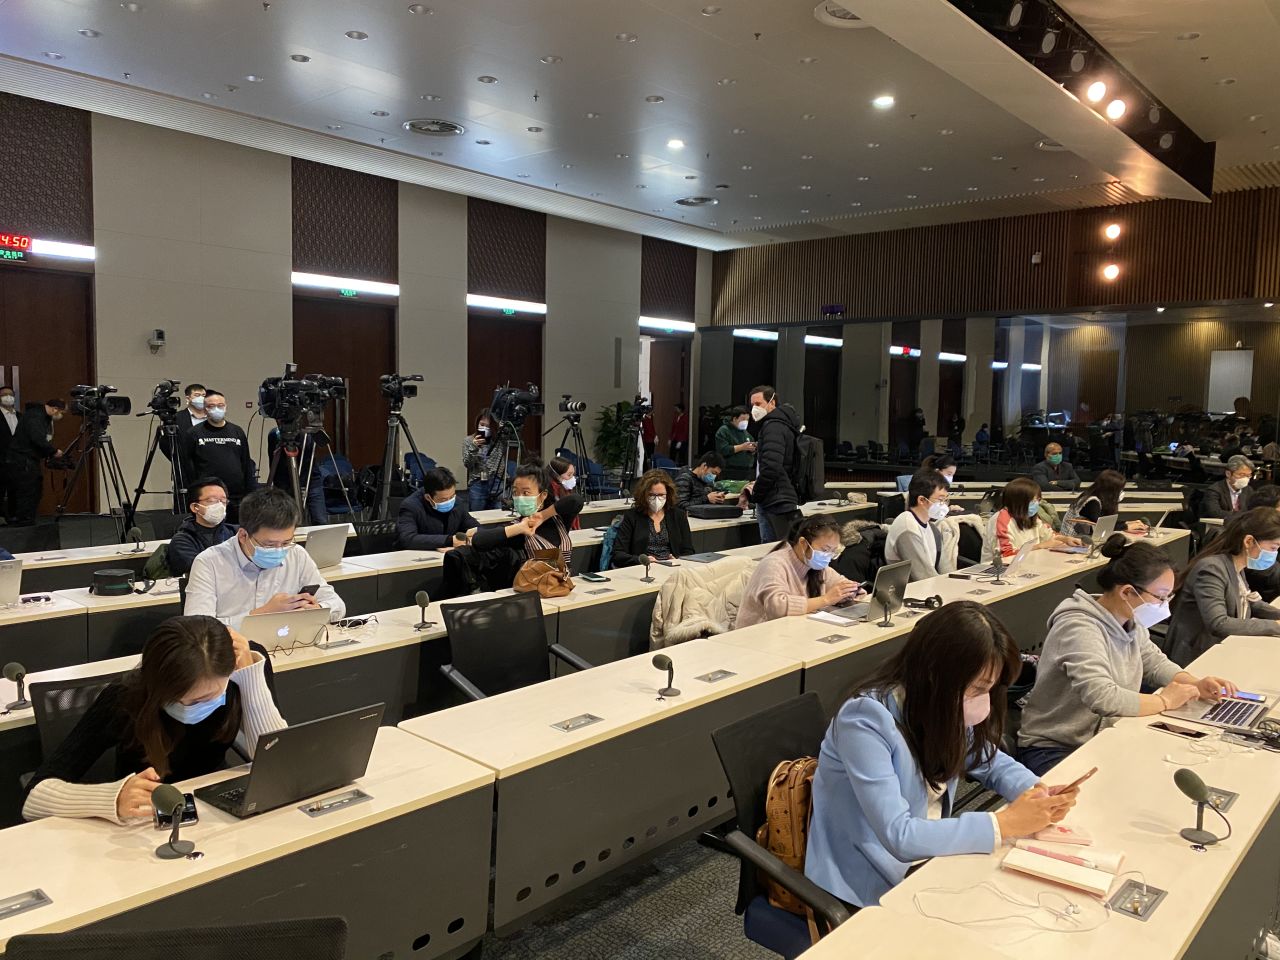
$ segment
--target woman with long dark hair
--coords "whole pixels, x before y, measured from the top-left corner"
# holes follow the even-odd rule
[[[1095,478],[1092,484],[1077,496],[1068,509],[1061,524],[1061,533],[1073,537],[1091,536],[1100,517],[1115,515],[1124,496],[1125,476],[1117,470],[1103,470]],[[1146,533],[1146,525],[1137,519],[1117,525],[1118,530],[1141,534]]]
[[[1268,506],[1240,514],[1228,523],[1223,531],[1195,556],[1177,580],[1177,595],[1166,640],[1168,654],[1174,662],[1184,667],[1211,647],[1231,635],[1280,636],[1280,610],[1264,601],[1248,587],[1244,574],[1245,570],[1265,571],[1274,566],[1280,549],[1280,513]]]
[[[788,536],[758,563],[745,590],[735,625],[741,627],[789,616],[801,616],[854,599],[861,593],[859,586],[830,567],[843,550],[838,521],[829,516],[815,515],[801,520],[792,526]]]
[[[287,726],[272,696],[270,665],[263,648],[244,639],[211,616],[172,617],[158,625],[145,644],[138,667],[104,689],[73,730],[35,772],[22,810],[25,818],[98,816],[118,823],[152,814],[150,795],[158,785],[197,777],[223,768],[227,752],[234,744],[250,758],[260,735]],[[104,755],[111,755],[112,770],[106,782],[92,782],[91,771]]]
[[[500,508],[506,469],[507,447],[499,441],[497,425],[487,407],[476,415],[474,432],[464,439],[463,463],[467,476],[467,491],[470,511],[476,511]]]
[[[918,621],[901,651],[861,683],[844,703],[824,736],[813,786],[812,814],[805,866],[805,875],[836,897],[858,907],[874,905],[919,861],[937,856],[994,852],[1005,841],[1034,834],[1066,816],[1079,792],[1039,784],[1035,775],[1001,750],[1007,690],[1022,669],[1017,644],[1002,623],[985,606],[968,600],[950,603]],[[996,813],[969,812],[949,817],[957,782],[965,774],[1012,802]]]
[[[643,563],[643,557],[648,556],[651,561],[667,561],[694,553],[688,516],[681,506],[675,483],[665,470],[655,469],[645,473],[637,482],[633,491],[633,507],[625,513],[617,529],[611,560],[614,569]]]
[[[1020,477],[1008,482],[1003,491],[1003,508],[993,515],[988,524],[983,544],[982,560],[990,562],[997,552],[1006,559],[1015,556],[1027,543],[1034,543],[1033,549],[1051,548],[1056,545],[1079,545],[1079,540],[1067,535],[1055,533],[1052,527],[1039,518],[1041,488],[1033,479]]]

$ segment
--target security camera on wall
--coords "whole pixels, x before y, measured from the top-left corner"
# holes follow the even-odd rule
[[[153,354],[157,352],[166,345],[166,337],[164,329],[156,328],[152,333],[147,342]]]

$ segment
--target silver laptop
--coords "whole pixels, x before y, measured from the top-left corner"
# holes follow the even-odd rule
[[[1208,704],[1199,700],[1193,700],[1174,710],[1162,711],[1163,716],[1231,730],[1253,730],[1269,711],[1269,698],[1261,695],[1259,700],[1224,698],[1216,703]]]
[[[20,559],[0,561],[0,606],[18,605],[21,593],[21,585],[22,563]]]
[[[825,612],[856,622],[865,620],[869,622],[881,620],[885,615],[887,605],[889,617],[901,608],[910,578],[910,561],[904,561],[894,564],[885,564],[878,569],[870,593],[871,601],[827,608]]]
[[[278,649],[314,645],[320,641],[330,620],[329,609],[321,607],[281,613],[272,613],[249,615],[242,620],[239,630],[247,640],[257,642],[270,652]]]
[[[1099,549],[1115,531],[1118,521],[1118,513],[1099,518],[1089,535],[1081,538],[1087,542],[1080,546],[1056,546],[1051,548],[1051,552],[1082,554],[1090,553],[1089,541]]]
[[[999,561],[999,567],[995,562],[980,573],[980,575],[1006,579],[1014,575],[1023,564],[1036,545],[1036,541],[1030,541],[1022,546],[1017,553],[1008,563],[1004,563],[1002,555],[996,554],[995,561]]]
[[[1169,516],[1172,511],[1166,509],[1153,527],[1149,527],[1147,533],[1149,537],[1157,538],[1163,535],[1164,531],[1163,527]]]
[[[343,524],[315,527],[309,530],[304,547],[318,568],[323,569],[339,565],[342,559],[348,538],[348,524]]]

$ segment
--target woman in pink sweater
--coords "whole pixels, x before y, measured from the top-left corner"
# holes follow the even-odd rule
[[[838,524],[832,517],[820,515],[806,518],[793,526],[787,539],[760,561],[746,588],[735,624],[739,628],[789,616],[801,616],[853,599],[861,593],[860,586],[829,568],[842,549]]]

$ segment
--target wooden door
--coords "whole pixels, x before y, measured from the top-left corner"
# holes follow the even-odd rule
[[[341,412],[333,402],[326,406],[326,430],[356,469],[382,462],[387,432],[386,425],[389,408],[379,389],[380,376],[396,372],[396,316],[394,307],[383,304],[316,299],[295,296],[293,347],[299,374],[319,374],[342,377],[348,381],[348,394],[345,406],[347,433],[343,438],[337,420]]]
[[[543,322],[475,313],[468,316],[468,421],[457,426],[458,450],[466,435],[473,430],[478,412],[490,409],[496,387],[507,384],[523,390],[530,382],[543,389]],[[554,413],[560,397],[546,397],[542,397],[552,418],[529,417],[520,432],[527,456],[541,456],[544,446],[541,434],[544,422],[551,423],[560,415]],[[559,438],[554,432],[546,441],[546,452],[549,457]],[[454,450],[443,456],[450,462],[458,455]]]
[[[93,383],[92,276],[5,266],[0,269],[0,372],[6,385],[15,386],[21,407],[59,397],[68,402],[67,414],[55,428],[53,444],[65,450],[75,438],[82,423],[70,399],[70,387]],[[69,473],[46,469],[44,490],[39,513],[49,515],[61,498]],[[96,482],[92,473],[79,481],[67,506],[68,512],[87,512],[95,507]],[[135,484],[137,477],[126,472],[126,482]]]
[[[805,351],[805,368],[803,414],[806,433],[823,441],[825,455],[832,456],[839,440],[838,426],[841,362],[841,350],[828,347],[806,346]]]
[[[669,453],[672,427],[677,403],[688,404],[688,384],[689,340],[664,337],[654,337],[650,346],[650,381],[651,400],[654,410],[654,421],[659,441],[656,447],[660,453]]]

